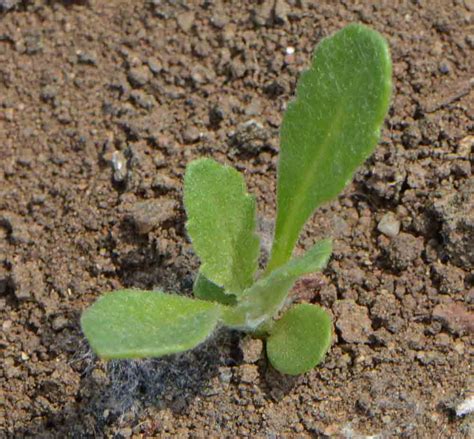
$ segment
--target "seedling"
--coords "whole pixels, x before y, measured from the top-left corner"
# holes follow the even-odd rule
[[[188,218],[187,230],[201,264],[194,286],[194,298],[154,291],[122,290],[110,293],[97,300],[81,317],[82,328],[94,351],[104,359],[156,357],[186,351],[205,341],[219,324],[267,338],[267,355],[273,366],[282,373],[296,375],[310,370],[322,360],[331,343],[332,329],[331,317],[322,307],[311,304],[300,304],[287,308],[287,294],[300,276],[323,269],[330,258],[332,247],[330,239],[319,241],[303,256],[292,258],[293,251],[303,226],[317,207],[337,196],[351,178],[356,169],[373,151],[378,141],[381,127],[388,108],[391,91],[391,62],[387,43],[378,33],[362,25],[352,24],[322,41],[316,49],[310,69],[302,74],[297,86],[296,99],[288,105],[281,128],[281,148],[278,168],[276,225],[270,258],[265,270],[257,275],[260,246],[256,231],[256,199],[247,193],[244,178],[236,170],[207,158],[199,159],[188,164],[184,181],[184,203]]]

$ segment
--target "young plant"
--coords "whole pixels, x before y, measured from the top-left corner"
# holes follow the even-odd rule
[[[244,178],[234,169],[207,158],[195,160],[188,165],[184,181],[184,203],[188,218],[187,230],[201,264],[194,286],[195,299],[158,291],[120,290],[101,297],[83,313],[81,320],[82,328],[94,351],[104,359],[156,357],[188,350],[203,342],[219,324],[267,337],[267,356],[274,367],[282,373],[295,375],[308,371],[320,362],[331,345],[332,327],[330,315],[320,306],[309,304],[298,304],[286,310],[287,294],[300,276],[324,269],[332,252],[331,239],[319,241],[303,256],[292,258],[293,251],[303,226],[317,207],[335,197],[351,179],[356,169],[373,151],[379,138],[380,129],[388,109],[391,90],[391,62],[387,43],[378,33],[362,25],[352,24],[322,41],[316,49],[310,69],[302,74],[297,86],[296,99],[290,103],[283,119],[277,186],[277,212],[275,232],[269,263],[263,272],[258,276],[259,239],[256,233],[256,199],[247,193]]]

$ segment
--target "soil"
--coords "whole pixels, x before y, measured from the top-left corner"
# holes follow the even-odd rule
[[[268,437],[357,437],[463,438],[474,434],[473,415],[456,416],[456,408],[474,394],[472,370],[474,225],[472,66],[474,39],[472,32],[473,2],[464,0],[378,2],[282,0],[241,1],[24,1],[2,0],[0,20],[0,306],[1,312],[0,437]],[[250,190],[257,196],[262,229],[269,233],[275,208],[275,174],[278,155],[278,131],[285,105],[291,99],[299,72],[308,65],[314,46],[323,37],[354,21],[365,23],[386,35],[393,53],[394,95],[379,147],[339,198],[316,212],[299,244],[301,250],[327,234],[335,238],[335,253],[325,272],[300,281],[294,290],[297,300],[321,303],[334,314],[336,335],[333,347],[321,366],[295,379],[277,373],[267,363],[261,344],[224,329],[193,352],[160,360],[100,362],[91,352],[79,328],[80,312],[103,292],[123,287],[156,288],[189,294],[198,265],[185,232],[181,193],[183,172],[188,161],[206,154],[243,170]]]

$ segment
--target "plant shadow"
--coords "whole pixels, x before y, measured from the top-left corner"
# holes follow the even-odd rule
[[[59,412],[45,412],[42,417],[37,417],[29,424],[15,430],[11,437],[39,437],[43,438],[70,437],[106,437],[111,429],[115,430],[125,426],[135,425],[149,408],[161,410],[168,409],[175,414],[180,415],[186,414],[190,405],[196,397],[204,397],[212,392],[212,383],[222,366],[231,366],[236,364],[233,353],[238,342],[238,335],[233,331],[219,329],[212,337],[192,351],[158,359],[101,361],[90,351],[78,328],[74,335],[76,346],[80,345],[75,358],[71,362],[73,369],[82,374],[74,402],[67,403]]]

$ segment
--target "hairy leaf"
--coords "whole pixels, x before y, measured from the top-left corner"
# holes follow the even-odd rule
[[[299,304],[289,309],[274,325],[270,336],[267,341],[267,355],[273,366],[280,372],[291,375],[297,375],[308,371],[320,363],[330,346],[332,331],[331,317],[324,309],[316,305],[306,304]]]
[[[200,299],[220,303],[226,305],[235,305],[237,301],[235,296],[230,294],[226,294],[222,288],[210,281],[203,275],[199,273],[195,281],[193,288],[193,292],[196,297]]]
[[[222,165],[210,159],[200,159],[189,163],[186,173],[184,184],[184,203],[188,217],[187,230],[192,240],[194,249],[201,260],[200,272],[209,280],[225,289],[226,293],[231,293],[237,295],[253,283],[254,275],[258,265],[259,247],[259,240],[255,232],[256,219],[255,206],[255,199],[247,193],[243,176],[233,168]]]
[[[280,133],[281,141],[277,188],[277,217],[271,258],[267,272],[285,263],[290,258],[302,227],[308,218],[319,205],[335,197],[350,180],[356,169],[373,151],[379,138],[381,126],[388,109],[391,92],[391,61],[387,43],[380,34],[362,25],[354,24],[346,27],[332,36],[323,40],[316,49],[310,69],[302,74],[297,85],[296,99],[290,103],[284,117]]]
[[[105,359],[120,358],[133,358],[156,357],[185,351],[196,346],[205,340],[212,332],[216,325],[221,314],[221,308],[213,303],[155,291],[149,292],[137,290],[121,290],[107,294],[99,299],[82,314],[81,323],[82,329],[92,348],[99,356]]]
[[[255,329],[261,324],[276,314],[284,304],[288,292],[292,287],[296,280],[302,275],[318,271],[325,267],[330,257],[332,250],[332,246],[330,238],[318,242],[304,255],[290,261],[259,280],[251,287],[245,291],[238,305],[234,308],[225,311],[223,318],[224,322],[230,326],[239,327],[246,329]]]

